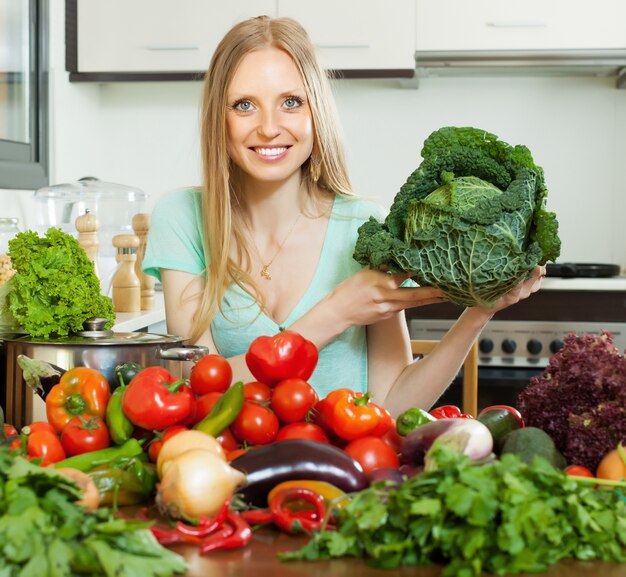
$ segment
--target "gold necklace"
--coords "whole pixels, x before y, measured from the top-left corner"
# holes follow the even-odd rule
[[[250,229],[245,221],[243,221],[249,233],[256,253],[262,266],[260,271],[260,275],[267,280],[272,280],[269,270],[270,267],[282,249],[291,234],[295,228],[301,216],[301,213],[299,213],[293,224],[283,239],[274,255],[272,257],[267,263],[263,263],[263,259]]]

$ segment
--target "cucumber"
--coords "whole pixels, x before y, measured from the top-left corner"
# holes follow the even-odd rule
[[[522,461],[530,464],[537,455],[546,459],[556,468],[563,469],[567,464],[563,455],[559,452],[550,436],[544,430],[534,427],[526,427],[510,432],[504,439],[501,454],[512,453],[518,455]]]
[[[521,425],[518,419],[509,410],[498,408],[492,408],[480,414],[476,419],[488,428],[493,438],[494,444],[494,452],[498,455],[501,451],[504,439],[510,432],[520,429]]]

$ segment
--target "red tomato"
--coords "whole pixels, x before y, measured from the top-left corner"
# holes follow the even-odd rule
[[[63,460],[66,458],[66,453],[57,434],[46,430],[39,430],[28,435],[27,449],[28,459],[41,459],[40,465],[44,467]]]
[[[236,439],[243,443],[254,445],[261,445],[269,443],[273,441],[277,433],[279,426],[278,419],[271,409],[267,407],[251,401],[244,401],[243,407],[230,428]]]
[[[567,474],[573,476],[586,477],[593,478],[594,474],[587,468],[583,466],[575,465],[571,465],[563,469]]]
[[[479,413],[479,416],[484,413],[490,410],[495,409],[503,409],[511,413],[516,419],[520,425],[521,428],[525,427],[525,422],[524,424],[523,418],[520,412],[514,407],[506,405],[494,405],[483,408]]]
[[[227,428],[215,438],[220,444],[226,453],[238,449],[238,444],[236,439],[229,428]]]
[[[229,362],[222,356],[215,354],[210,354],[201,358],[193,365],[190,375],[190,384],[191,388],[196,395],[203,395],[210,392],[218,392],[223,393],[228,389],[232,381],[232,368]]]
[[[277,384],[272,393],[270,405],[273,410],[281,422],[288,423],[303,421],[311,409],[318,401],[318,396],[314,389],[307,381],[297,378],[282,380]]]
[[[43,431],[47,431],[52,433],[57,434],[57,432],[54,428],[49,422],[43,421],[37,421],[27,425],[30,433],[38,432]]]
[[[61,435],[61,443],[67,455],[72,456],[106,448],[110,445],[110,439],[107,427],[100,417],[96,416],[90,417],[86,419],[79,416],[74,416],[65,426]]]
[[[203,420],[211,411],[216,403],[222,395],[224,393],[214,392],[210,392],[196,399],[194,409],[194,414],[193,425]]]
[[[329,438],[321,427],[313,423],[307,422],[297,422],[288,424],[280,428],[274,440],[276,442],[282,441],[288,439],[307,439],[324,443],[330,443]]]
[[[174,425],[161,432],[157,433],[153,441],[149,444],[148,451],[148,456],[152,462],[156,463],[160,451],[165,441],[170,438],[183,431],[188,430],[185,426],[179,425]]]
[[[4,433],[6,437],[10,437],[17,436],[18,432],[14,426],[9,424],[4,424]]]
[[[270,401],[272,389],[266,384],[256,381],[252,381],[244,384],[244,399],[261,403],[269,402]]]
[[[375,470],[386,467],[399,468],[400,465],[398,456],[392,447],[379,437],[369,436],[362,437],[351,442],[343,449],[350,456],[360,463],[365,473],[367,474]]]

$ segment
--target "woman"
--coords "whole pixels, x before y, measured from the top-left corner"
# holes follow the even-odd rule
[[[283,328],[293,329],[315,343],[320,350],[319,363],[310,381],[321,397],[339,386],[368,391],[394,415],[411,406],[430,407],[455,377],[471,345],[493,313],[537,291],[541,269],[491,309],[466,309],[435,351],[420,363],[413,363],[403,309],[442,301],[441,291],[428,287],[400,287],[407,276],[362,269],[352,258],[358,227],[372,214],[382,218],[381,208],[352,194],[330,87],[306,32],[293,19],[260,17],[241,22],[228,32],[217,48],[206,76],[202,109],[202,150],[204,181],[202,189],[177,191],[164,197],[155,209],[143,270],[162,279],[168,330],[230,358],[235,380],[254,381],[245,364],[244,354],[255,336],[274,334]]]

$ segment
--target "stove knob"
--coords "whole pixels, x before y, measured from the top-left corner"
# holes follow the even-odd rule
[[[507,338],[502,341],[502,349],[505,353],[509,354],[513,354],[516,350],[517,346],[516,342],[513,339]]]
[[[551,353],[557,353],[564,345],[563,341],[559,339],[554,339],[556,340],[551,341],[549,348]]]
[[[543,347],[541,341],[537,340],[539,339],[531,338],[527,343],[527,351],[531,354],[535,355],[539,354],[542,350]]]
[[[479,349],[481,353],[488,354],[492,352],[494,348],[494,343],[492,339],[488,338],[482,338],[479,342]]]

